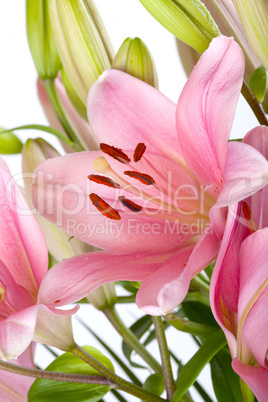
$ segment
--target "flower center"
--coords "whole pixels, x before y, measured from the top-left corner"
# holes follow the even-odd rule
[[[143,159],[143,165],[147,166],[150,170],[150,174],[139,171],[136,166],[131,164],[130,157],[121,149],[105,144],[100,144],[100,149],[107,155],[111,157],[121,164],[127,165],[129,169],[124,171],[121,175],[115,171],[104,157],[98,157],[94,162],[93,167],[95,171],[105,175],[91,174],[87,177],[90,181],[116,189],[120,189],[139,200],[137,203],[123,195],[116,197],[122,206],[115,209],[95,193],[91,193],[89,196],[93,205],[105,216],[110,219],[116,220],[120,220],[122,213],[126,212],[124,207],[134,213],[145,214],[148,218],[151,214],[154,218],[167,219],[173,221],[179,221],[180,224],[196,224],[198,227],[202,221],[202,227],[201,233],[209,222],[208,212],[210,207],[206,206],[205,211],[198,212],[200,200],[191,195],[189,191],[185,190],[187,183],[182,184],[182,193],[186,196],[178,197],[179,201],[175,202],[173,196],[177,189],[170,190],[168,180],[159,170],[144,154],[146,150],[145,144],[139,143],[136,147],[133,154],[133,161],[136,163]],[[152,189],[148,192],[131,183],[127,178],[133,179]]]

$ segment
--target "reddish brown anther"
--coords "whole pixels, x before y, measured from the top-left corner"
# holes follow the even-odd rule
[[[140,212],[142,209],[143,208],[139,205],[130,200],[123,196],[119,196],[121,197],[118,197],[119,201],[126,207],[133,212]]]
[[[134,171],[125,171],[124,174],[140,181],[144,184],[147,185],[151,185],[155,183],[154,179],[150,176],[150,175]]]
[[[104,176],[92,174],[87,176],[90,181],[96,182],[96,183],[105,185],[109,187],[116,188],[120,188],[120,185],[111,179]]]
[[[101,151],[119,161],[120,162],[125,164],[130,162],[131,161],[129,157],[120,149],[113,146],[108,145],[103,143],[101,143],[100,146]]]
[[[251,211],[250,208],[246,202],[242,202],[242,207],[243,213],[245,217],[249,231],[251,234],[257,231],[258,229],[257,225],[254,219]]]
[[[146,147],[144,143],[140,143],[136,146],[133,156],[134,162],[138,162],[142,157],[146,149]]]
[[[95,193],[91,193],[89,196],[93,205],[105,216],[108,218],[115,220],[120,220],[121,218],[118,212],[115,210],[107,203],[96,194]]]

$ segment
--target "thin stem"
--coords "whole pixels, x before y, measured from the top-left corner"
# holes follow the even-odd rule
[[[128,296],[117,296],[116,301],[117,304],[132,303],[134,303],[136,298],[136,295],[132,295]]]
[[[170,359],[170,354],[167,345],[164,328],[163,322],[161,317],[152,316],[153,324],[154,322],[156,338],[158,342],[159,348],[162,364],[162,368],[165,384],[167,394],[167,398],[172,401],[172,397],[175,391],[175,384],[172,371]]]
[[[114,327],[128,345],[140,355],[143,359],[154,371],[158,373],[162,373],[161,365],[154,358],[146,349],[140,342],[138,338],[135,335],[124,323],[113,306],[112,306],[102,311]]]
[[[47,79],[43,81],[46,91],[54,110],[68,137],[73,141],[75,150],[78,151],[82,151],[87,150],[81,139],[69,120],[68,116],[67,116],[60,99],[56,88],[54,79]]]
[[[207,336],[211,334],[213,331],[217,331],[217,327],[214,327],[194,322],[190,321],[187,319],[182,318],[173,313],[168,313],[164,318],[164,320],[180,331],[188,333],[195,335]]]
[[[98,376],[93,376],[73,374],[56,372],[47,371],[36,369],[28,368],[14,364],[2,361],[0,361],[0,369],[10,372],[26,376],[48,380],[67,382],[83,383],[103,385],[112,386],[111,382],[106,378]]]
[[[241,92],[251,108],[260,124],[268,126],[268,121],[265,113],[261,105],[256,98],[245,81],[246,80],[244,80]]]
[[[163,402],[163,399],[140,387],[125,380],[117,375],[99,362],[92,356],[78,345],[74,345],[76,346],[71,350],[72,353],[84,361],[99,372],[101,374],[106,377],[115,388],[119,389],[137,397],[146,402]]]

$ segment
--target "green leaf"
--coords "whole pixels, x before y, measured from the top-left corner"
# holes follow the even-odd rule
[[[17,154],[21,153],[21,152],[23,145],[19,138],[13,133],[11,132],[6,132],[6,129],[0,127],[0,154]]]
[[[211,369],[211,374],[214,391],[218,402],[243,402],[243,398],[241,390],[239,377],[232,368],[231,363],[232,360],[229,351],[223,348],[221,351],[217,353],[215,357],[210,361]],[[228,392],[225,391],[228,390]]]
[[[172,402],[178,402],[187,391],[191,387],[202,370],[205,366],[215,355],[219,351],[224,347],[226,343],[226,339],[224,334],[222,330],[219,330],[208,337],[200,348],[195,354],[187,363],[182,370],[177,382],[176,387],[176,391],[173,397]]]
[[[263,100],[265,95],[266,90],[267,76],[266,70],[262,65],[256,69],[253,73],[249,81],[249,86],[256,98],[260,104]]]
[[[127,281],[117,281],[116,283],[121,286],[126,290],[131,293],[136,294],[138,290],[137,288],[133,286],[131,282]]]
[[[149,315],[145,315],[135,322],[130,328],[131,331],[135,334],[138,339],[140,339],[145,332],[149,329],[152,324],[152,320],[150,316]],[[131,358],[132,349],[123,341],[122,344],[122,349],[125,356],[128,360],[130,363],[132,367],[141,368],[146,368],[132,361]]]
[[[111,389],[107,386],[91,384],[70,383],[50,380],[37,379],[33,384],[29,392],[28,397],[28,402],[45,402],[49,401],[66,402],[97,402]],[[45,370],[67,373],[89,375],[100,375],[97,371],[76,356],[69,352],[67,352],[55,359]],[[84,346],[83,349],[85,350],[97,359],[101,363],[114,372],[113,366],[109,359],[96,349],[89,346]]]
[[[66,137],[67,136],[63,134],[57,130],[52,127],[34,124],[33,125],[29,125],[19,126],[14,128],[8,129],[4,129],[3,133],[9,133],[13,131],[23,130],[27,130],[31,129],[38,130],[49,133],[55,136],[59,139],[67,144],[72,147],[74,146],[73,142]]]
[[[159,396],[164,392],[165,388],[165,384],[163,375],[159,373],[156,373],[152,374],[146,379],[144,385],[143,383],[143,388],[153,393],[154,394]]]
[[[190,321],[199,323],[210,326],[214,326],[217,327],[218,325],[214,318],[210,308],[201,303],[197,302],[183,302],[181,305],[181,313],[182,311],[184,317],[187,317]]]

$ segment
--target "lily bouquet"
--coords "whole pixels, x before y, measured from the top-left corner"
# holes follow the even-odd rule
[[[82,401],[120,400],[177,401],[268,401],[268,203],[268,100],[266,78],[268,63],[268,9],[266,0],[247,1],[233,0],[139,0],[152,16],[177,38],[178,48],[188,79],[175,104],[159,91],[156,67],[149,49],[140,38],[126,38],[115,54],[96,4],[91,0],[26,0],[26,22],[29,45],[38,76],[37,87],[39,99],[50,126],[37,124],[1,129],[0,153],[22,154],[23,187],[19,186],[4,159],[0,159],[0,367],[0,394],[3,401],[47,401],[51,400]],[[75,339],[72,328],[80,303],[85,309],[91,305],[111,323],[122,338],[123,358],[110,342],[109,333],[96,334],[90,315],[82,323],[89,337],[86,346],[81,347]],[[232,140],[230,135],[241,91],[257,120],[256,127]],[[190,334],[197,346],[190,360],[181,364],[180,331]],[[44,370],[34,365],[35,343],[43,344],[55,358]],[[120,303],[131,304],[144,313],[129,328],[116,306]],[[196,378],[209,362],[214,394],[210,395]],[[44,138],[27,139],[24,145],[14,133],[22,129],[30,136],[32,129],[39,130]],[[50,143],[51,134],[63,144],[61,154]],[[93,335],[99,342],[105,355],[90,344]],[[159,359],[150,350],[151,342],[159,346]],[[132,361],[132,351],[139,355],[142,365]],[[169,327],[174,329],[173,344],[169,338]],[[121,367],[122,375],[113,368],[114,361]]]

